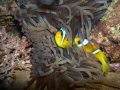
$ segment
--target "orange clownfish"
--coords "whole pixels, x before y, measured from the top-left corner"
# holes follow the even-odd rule
[[[60,31],[57,32],[55,36],[55,41],[58,46],[64,48],[69,48],[70,47],[70,43],[67,38],[65,30],[64,31],[61,27]]]
[[[107,59],[107,58],[104,54],[97,46],[93,45],[86,39],[85,38],[81,44],[80,39],[81,38],[75,38],[74,41],[78,48],[83,49],[82,45],[83,47],[83,44],[87,52],[94,54],[97,59],[102,63],[103,70],[103,74],[105,72],[109,72],[110,70],[110,68],[108,64],[106,63]]]

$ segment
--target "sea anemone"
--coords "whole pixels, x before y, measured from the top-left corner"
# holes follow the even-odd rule
[[[31,79],[25,89],[28,89],[36,80],[36,84],[35,89],[37,90],[39,89],[44,90],[46,87],[48,90],[55,89],[55,90],[65,88],[74,90],[76,86],[77,87],[81,87],[88,86],[84,88],[95,88],[99,89],[101,88],[98,84],[96,87],[96,84],[101,83],[111,86],[120,88],[120,87],[111,82],[108,83],[106,79],[104,78],[101,67],[102,68],[101,64],[98,63],[94,57],[94,56],[90,55],[87,53],[80,50],[75,46],[74,46],[67,51],[66,49],[61,48],[57,46],[54,40],[54,34],[61,28],[63,28],[67,33],[68,40],[72,43],[76,35],[77,35],[84,38],[89,37],[89,35],[92,25],[92,20],[94,23],[97,21],[103,16],[104,12],[108,5],[106,0],[66,0],[60,5],[48,6],[46,7],[39,2],[39,0],[22,0],[22,2],[18,1],[17,2],[13,1],[12,0],[11,9],[11,13],[14,17],[16,19],[20,22],[21,22],[22,27],[22,31],[33,44],[34,49],[32,51],[31,56],[32,60],[31,61],[32,65],[31,72]]]
[[[17,2],[17,4],[13,1],[11,5],[12,9],[11,13],[15,18],[16,19],[23,22],[26,28],[26,25],[30,28],[28,29],[32,29],[33,27],[39,27],[41,26],[40,22],[42,22],[41,18],[39,17],[43,17],[43,19],[45,18],[50,24],[51,25],[58,29],[62,27],[63,28],[66,30],[69,41],[72,42],[78,32],[78,31],[82,31],[83,34],[86,30],[87,38],[89,35],[89,33],[91,29],[92,24],[91,22],[92,20],[95,21],[99,20],[103,15],[105,10],[108,5],[106,0],[91,1],[89,0],[74,0],[76,1],[71,0],[67,0],[61,5],[54,6],[50,6],[47,8],[44,7],[44,4],[42,7],[41,4],[40,5],[39,0],[38,1],[36,0],[34,1],[32,0],[28,2],[24,0],[23,0],[24,8],[23,7],[19,7],[21,6],[21,2]],[[45,28],[34,28],[36,30],[34,31],[43,30],[47,29],[43,26]],[[37,1],[37,6],[36,4]],[[26,22],[26,24],[24,23]]]

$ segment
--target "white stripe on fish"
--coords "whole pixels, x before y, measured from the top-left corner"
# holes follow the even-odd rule
[[[63,31],[62,27],[60,30],[63,32],[62,40],[61,42],[62,44],[65,38],[66,33],[64,29]]]
[[[98,49],[93,52],[92,53],[92,54],[96,54],[101,51],[100,50],[100,49]]]
[[[84,41],[80,44],[76,46],[81,47],[82,47],[83,44],[84,46],[88,44],[90,42],[86,39],[84,39]]]

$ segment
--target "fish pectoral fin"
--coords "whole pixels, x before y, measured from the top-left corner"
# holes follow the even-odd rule
[[[67,44],[63,46],[65,47],[63,48],[69,48],[69,44]]]

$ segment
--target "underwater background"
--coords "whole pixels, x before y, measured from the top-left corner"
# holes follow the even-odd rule
[[[120,56],[120,35],[119,37],[120,31],[120,0],[0,0],[0,89],[13,90],[20,90],[25,89],[36,90],[40,89],[41,90],[98,90],[107,90],[105,89],[114,90],[120,90],[120,62],[119,64]],[[104,74],[102,70],[102,65],[91,53],[87,53],[85,49],[81,50],[75,45],[74,40],[77,36],[88,39],[92,43],[99,47],[108,59],[107,63],[109,64],[111,71]],[[73,45],[68,49],[59,47],[55,41],[55,35],[60,29],[60,27],[64,29],[69,42]]]

